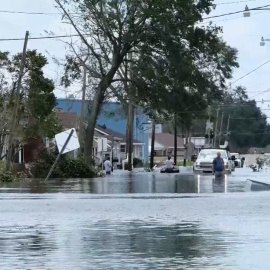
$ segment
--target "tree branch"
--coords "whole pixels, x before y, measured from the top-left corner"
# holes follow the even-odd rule
[[[103,75],[105,74],[104,71],[101,58],[100,55],[95,52],[95,50],[92,45],[90,45],[86,39],[82,34],[69,14],[61,3],[60,0],[55,0],[55,1],[59,6],[64,13],[68,18],[71,24],[74,28],[75,30],[78,34],[85,44],[90,50],[92,53],[96,58],[99,64],[100,73]]]

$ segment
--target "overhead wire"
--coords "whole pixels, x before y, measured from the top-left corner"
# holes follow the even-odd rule
[[[56,35],[52,36],[34,37],[29,37],[29,40],[35,40],[52,39],[63,38],[78,37],[81,35],[77,34],[72,34],[68,35]],[[39,15],[54,15],[58,14],[60,15],[62,13],[55,13],[35,12],[14,11],[1,10],[0,9],[0,13],[16,13],[20,14]],[[232,12],[209,17],[202,19],[207,20],[213,18],[221,17],[236,14],[243,12],[245,11],[243,9],[242,11]],[[270,60],[260,66],[233,82],[232,84],[242,79],[255,71],[261,67],[265,65],[270,62]],[[24,38],[7,38],[3,39],[0,39],[0,41],[17,41],[24,40]],[[263,8],[269,7],[270,5],[264,5],[266,6],[262,6],[254,8],[248,9],[251,10],[255,10]],[[61,91],[67,91],[62,89],[57,89]],[[267,90],[262,92],[262,93],[270,90],[268,88]],[[218,3],[221,4],[227,4],[225,3]],[[238,1],[241,2],[246,2],[244,1]]]
[[[222,17],[232,15],[242,13],[246,11],[244,10],[240,10],[242,11],[231,12],[218,15],[206,17],[202,19],[204,20],[208,20],[214,18]],[[249,11],[256,10],[264,10],[262,9],[270,7],[270,5],[266,5],[264,6],[257,7],[253,8],[250,8]]]
[[[259,0],[243,0],[241,1],[228,2],[218,3],[214,4],[217,5],[223,5],[234,4],[241,3],[254,2]]]
[[[246,77],[259,69],[270,62],[270,60],[267,61],[254,69],[242,76],[231,83],[232,84],[233,84]]]
[[[35,40],[52,39],[63,38],[74,37],[78,37],[81,35],[77,34],[71,34],[69,35],[55,35],[49,36],[35,37],[31,37],[31,36],[27,39],[31,40]],[[24,38],[2,38],[0,39],[1,43],[3,41],[21,41],[26,39]]]

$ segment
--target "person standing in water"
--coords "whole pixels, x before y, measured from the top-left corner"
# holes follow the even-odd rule
[[[110,163],[110,158],[109,156],[105,162],[104,161],[104,166],[106,174],[106,175],[110,175],[111,174],[112,166],[111,161]]]
[[[213,161],[213,165],[212,169],[213,173],[214,174],[216,178],[221,177],[224,175],[225,171],[224,161],[222,157],[221,159],[221,153],[219,152],[218,151],[217,156]]]

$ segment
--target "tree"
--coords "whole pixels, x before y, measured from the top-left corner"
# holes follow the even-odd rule
[[[56,105],[56,98],[53,92],[54,88],[54,85],[52,81],[44,76],[42,68],[48,63],[46,57],[34,50],[29,50],[26,54],[26,58],[23,77],[20,91],[18,115],[17,119],[15,119],[16,123],[15,133],[13,145],[13,152],[17,152],[15,149],[29,138],[38,137],[53,137],[56,132],[60,130],[56,113],[53,110]],[[3,138],[7,136],[10,129],[10,116],[14,106],[15,98],[14,92],[17,84],[20,65],[21,53],[11,56],[10,57],[8,52],[0,52],[0,76],[5,83],[1,85],[1,95],[0,110],[1,120],[6,124],[1,126],[1,139],[4,144]]]
[[[237,86],[232,92],[225,97],[223,106],[221,107],[224,113],[225,121],[230,115],[230,123],[229,127],[230,135],[230,144],[231,148],[237,151],[242,150],[242,151],[250,147],[264,147],[270,143],[270,125],[268,124],[266,115],[262,113],[261,109],[257,105],[255,100],[249,100],[245,88],[241,86]],[[225,130],[225,127],[222,129]]]
[[[214,27],[200,28],[194,25],[201,20],[203,14],[209,14],[213,6],[213,0],[186,1],[168,0],[149,0],[145,1],[133,0],[87,0],[81,1],[67,0],[63,1],[59,0],[55,0],[59,8],[63,13],[64,20],[72,25],[79,36],[82,43],[76,48],[76,44],[70,43],[78,57],[78,51],[88,53],[89,50],[91,60],[87,66],[88,71],[94,78],[98,80],[98,84],[94,91],[94,96],[90,108],[90,112],[86,134],[85,150],[84,155],[86,160],[90,162],[92,155],[94,129],[99,111],[105,97],[106,90],[117,80],[116,76],[128,53],[133,52],[135,61],[137,57],[134,55],[142,52],[148,54],[169,54],[172,58],[175,51],[182,51],[187,52],[186,48],[193,48],[193,55],[197,54],[197,63],[199,66],[201,60],[207,57],[208,52],[212,52],[212,56],[208,59],[216,63],[212,68],[211,72],[216,76],[221,72],[230,74],[230,68],[222,70],[222,64],[223,58],[218,56],[220,48],[212,46],[208,47],[212,42],[213,36],[215,36]],[[199,35],[208,37],[208,44],[204,44],[205,53],[196,49],[196,47],[201,41]],[[234,57],[234,51],[231,51],[232,57]],[[220,64],[221,68],[214,70]],[[218,38],[216,35],[213,42]],[[169,46],[173,43],[176,46]],[[205,70],[209,67],[204,66]],[[114,94],[118,95],[117,90]]]

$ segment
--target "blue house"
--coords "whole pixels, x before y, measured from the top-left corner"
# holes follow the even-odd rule
[[[101,112],[97,120],[97,125],[104,125],[108,128],[123,134],[126,134],[127,117],[123,108],[121,104],[117,102],[108,102],[103,105]],[[149,158],[149,128],[148,121],[149,119],[147,115],[143,113],[142,109],[138,106],[135,110],[134,123],[134,133],[133,135],[135,140],[139,141],[144,143],[144,153],[143,158],[144,162],[148,162]],[[58,99],[58,104],[57,108],[67,112],[76,112],[77,114],[81,114],[81,107],[82,103],[81,100],[71,99]],[[87,118],[87,105],[85,111],[85,115]]]

